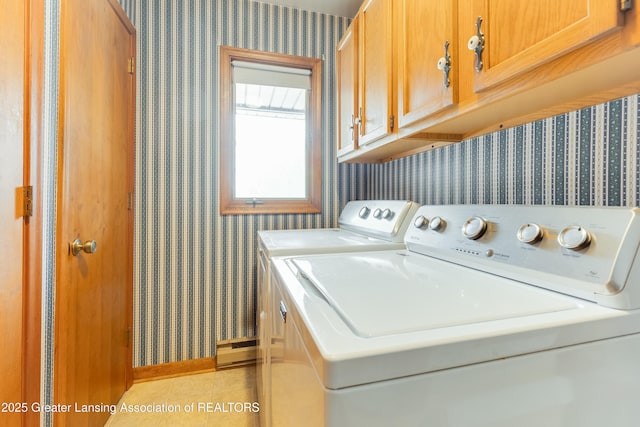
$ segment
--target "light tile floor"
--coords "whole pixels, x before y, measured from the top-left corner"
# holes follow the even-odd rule
[[[135,384],[125,393],[118,404],[116,413],[111,415],[105,427],[136,427],[189,426],[258,427],[258,408],[255,386],[255,366],[248,366],[207,373],[146,382]],[[149,408],[156,412],[148,412]]]

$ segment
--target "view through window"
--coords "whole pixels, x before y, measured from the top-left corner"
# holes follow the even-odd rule
[[[305,151],[307,138],[306,125],[306,108],[307,90],[294,88],[235,83],[236,108],[235,113],[235,198],[280,199],[304,199],[307,193]]]

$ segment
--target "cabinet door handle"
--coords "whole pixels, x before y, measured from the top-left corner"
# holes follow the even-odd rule
[[[482,56],[485,44],[485,36],[481,29],[481,25],[483,21],[482,17],[478,16],[476,23],[476,34],[469,39],[468,44],[468,49],[475,52],[476,58],[476,62],[475,67],[476,71],[480,72],[483,68],[483,63]]]
[[[281,317],[283,322],[286,323],[287,314],[287,310],[285,305],[283,301],[280,301],[279,308],[280,315]]]
[[[448,50],[449,46],[449,41],[447,40],[444,45],[444,56],[439,59],[437,65],[437,69],[443,71],[444,78],[444,82],[443,84],[445,88],[449,88],[450,84],[449,74],[451,69],[451,57]]]
[[[351,123],[349,127],[351,131],[351,140],[353,143],[354,139],[354,134],[355,118],[353,114],[351,116]]]

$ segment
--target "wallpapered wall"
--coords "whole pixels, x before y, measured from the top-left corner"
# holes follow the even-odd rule
[[[475,138],[440,149],[382,164],[354,165],[345,171],[346,188],[340,189],[350,197],[366,199],[387,198],[411,199],[421,204],[463,204],[468,203],[607,206],[637,206],[640,199],[640,160],[638,156],[640,148],[640,97],[636,95]]]
[[[244,0],[192,0],[176,1],[119,0],[137,30],[137,121],[134,288],[134,366],[140,366],[213,356],[216,341],[255,335],[256,230],[335,226],[340,208],[336,183],[337,171],[334,146],[335,122],[334,48],[348,24],[347,19]],[[225,45],[312,57],[323,57],[323,213],[319,215],[282,215],[220,216],[218,204],[218,45]]]
[[[51,0],[44,3],[44,45],[42,97],[42,170],[39,184],[42,196],[42,229],[41,233],[43,245],[42,251],[41,334],[41,380],[40,401],[45,404],[53,404],[53,380],[54,370],[53,363],[55,347],[54,336],[55,293],[56,215],[56,204],[58,141],[59,49],[59,15],[60,5],[59,0]],[[52,425],[53,413],[45,411],[41,416],[40,423],[43,427]]]
[[[487,203],[613,205],[637,206],[640,175],[638,161],[638,96],[628,98],[476,138],[438,150],[383,164],[367,165],[337,165],[335,161],[334,47],[349,20],[245,0],[211,0],[165,1],[121,0],[138,33],[136,201],[134,366],[139,366],[215,355],[215,341],[254,335],[254,323],[256,230],[335,226],[338,212],[347,200],[376,198],[411,199],[423,204]],[[217,203],[218,115],[218,44],[318,57],[325,55],[324,68],[323,117],[324,215],[219,216]]]

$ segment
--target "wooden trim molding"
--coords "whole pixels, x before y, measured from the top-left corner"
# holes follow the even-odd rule
[[[215,357],[209,358],[202,358],[190,360],[161,364],[145,366],[133,368],[133,383],[137,383],[161,379],[172,378],[180,376],[210,372],[216,371],[217,362]]]
[[[222,215],[235,214],[321,213],[322,205],[322,66],[322,59],[280,54],[224,46],[220,46],[220,132],[219,136],[220,146],[220,211]],[[311,83],[310,116],[307,120],[312,125],[307,143],[307,176],[308,180],[307,198],[302,200],[265,200],[258,204],[247,204],[247,199],[234,199],[234,147],[234,130],[235,126],[234,115],[232,72],[232,60],[237,60],[307,69],[311,70]]]
[[[23,351],[24,356],[23,375],[23,402],[31,403],[40,401],[41,385],[41,338],[42,300],[42,228],[42,188],[38,184],[42,182],[43,146],[42,127],[43,91],[42,86],[44,78],[44,0],[31,0],[25,3],[26,10],[26,50],[25,66],[27,77],[25,81],[25,138],[27,148],[25,152],[25,185],[33,185],[33,216],[27,219],[24,226],[24,257],[25,261],[23,283],[24,310]],[[40,425],[40,414],[29,410],[24,416],[23,425]]]
[[[127,29],[130,35],[129,54],[133,61],[133,69],[130,74],[131,89],[129,95],[129,101],[130,109],[128,119],[128,152],[127,161],[128,177],[127,181],[130,202],[128,220],[127,263],[126,318],[128,345],[125,372],[125,389],[129,389],[133,383],[133,306],[134,248],[134,217],[135,195],[135,150],[136,140],[135,136],[136,98],[136,71],[135,66],[137,33],[135,28],[128,18],[125,11],[117,0],[108,0],[116,15]]]

